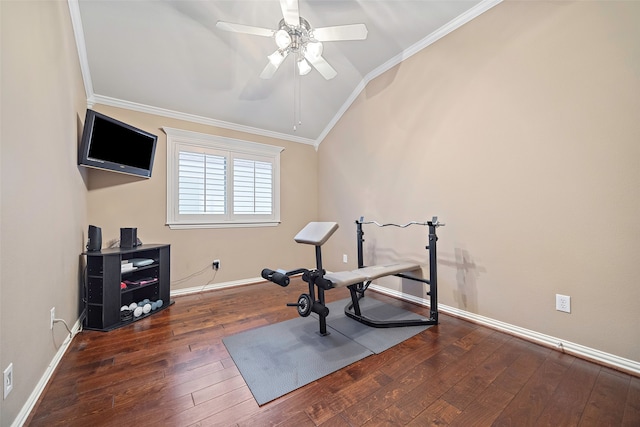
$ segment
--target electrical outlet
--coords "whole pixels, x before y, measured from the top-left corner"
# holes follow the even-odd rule
[[[347,254],[343,254],[343,263],[347,263],[348,261],[348,259]]]
[[[571,311],[570,300],[570,296],[556,294],[556,310],[568,313],[572,312]]]
[[[13,366],[11,362],[8,367],[4,370],[3,380],[4,388],[4,398],[5,400],[11,391],[12,391],[14,378],[13,377]]]
[[[221,260],[217,259],[215,260],[214,260],[212,265],[213,267],[213,269],[218,270],[220,267],[220,261]]]
[[[53,329],[53,327],[55,319],[55,307],[52,307],[50,311],[50,329]]]

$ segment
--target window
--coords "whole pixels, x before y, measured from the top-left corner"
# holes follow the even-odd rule
[[[172,228],[197,228],[277,225],[280,221],[279,196],[279,172],[281,147],[267,145],[164,127],[167,136],[167,224]]]

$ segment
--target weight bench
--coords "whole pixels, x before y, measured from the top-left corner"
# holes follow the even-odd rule
[[[294,238],[297,243],[314,245],[316,254],[316,269],[302,268],[288,271],[282,270],[263,269],[261,275],[265,279],[284,287],[290,284],[290,276],[302,274],[302,280],[308,283],[309,290],[308,294],[301,294],[297,302],[286,305],[296,307],[300,316],[307,317],[313,312],[319,316],[319,335],[328,335],[326,321],[329,311],[325,304],[325,291],[335,288],[348,287],[352,301],[344,308],[345,315],[366,325],[379,328],[427,325],[434,325],[438,323],[437,297],[437,277],[436,228],[445,225],[438,222],[437,217],[424,223],[412,222],[404,225],[392,224],[379,224],[374,221],[367,222],[361,217],[357,222],[358,268],[350,271],[332,272],[327,273],[322,267],[321,247],[338,229],[337,222],[311,222],[300,231]],[[363,251],[364,233],[362,228],[363,224],[374,224],[380,227],[393,226],[404,228],[410,225],[425,225],[429,227],[429,244],[426,248],[429,252],[429,280],[406,274],[421,269],[419,264],[407,262],[396,262],[383,265],[365,266],[363,262]],[[424,283],[429,285],[430,307],[430,317],[426,319],[382,320],[372,319],[363,314],[359,302],[372,281],[387,276],[395,276]]]

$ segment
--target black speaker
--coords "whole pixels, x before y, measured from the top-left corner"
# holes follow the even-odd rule
[[[120,228],[120,248],[132,248],[137,246],[137,228]]]
[[[86,247],[87,251],[100,251],[102,244],[102,239],[101,228],[89,224],[88,231],[88,239]]]

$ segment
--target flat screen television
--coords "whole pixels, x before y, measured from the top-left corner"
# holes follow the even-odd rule
[[[157,136],[87,108],[79,153],[78,164],[85,166],[128,174],[147,178],[151,177],[157,140]]]

